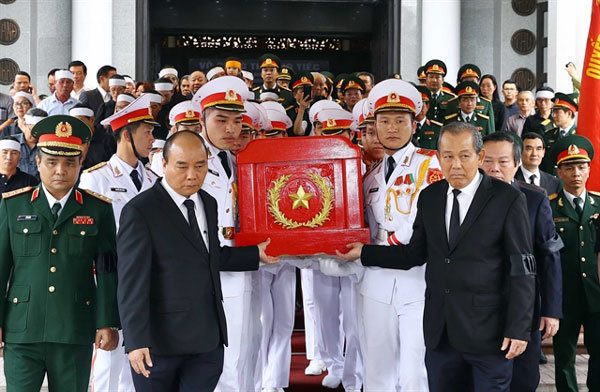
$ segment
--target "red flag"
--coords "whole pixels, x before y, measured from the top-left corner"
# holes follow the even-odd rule
[[[592,163],[590,175],[587,184],[587,188],[591,190],[600,191],[600,78],[600,0],[592,0],[592,13],[582,76],[580,94],[577,133],[586,137],[591,141],[594,147],[596,157]]]

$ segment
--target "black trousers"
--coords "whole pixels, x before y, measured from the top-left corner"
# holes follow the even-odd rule
[[[460,352],[451,346],[446,335],[436,349],[427,349],[425,358],[430,392],[465,392],[469,391],[482,392],[500,391],[509,392],[513,366],[513,360],[504,359],[504,354],[472,354]]]
[[[212,392],[215,388],[222,372],[223,364],[223,355],[224,351],[223,347],[219,347],[209,353],[169,356],[151,355],[153,367],[149,368],[150,374],[149,378],[137,374],[131,369],[136,392]]]
[[[513,374],[510,391],[512,392],[535,392],[538,386],[540,379],[539,363],[541,354],[541,335],[538,328],[533,328],[532,331],[530,340],[524,352],[519,356],[514,359],[513,370]],[[539,322],[537,324],[539,328]]]

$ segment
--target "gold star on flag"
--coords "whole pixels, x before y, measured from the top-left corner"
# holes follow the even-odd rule
[[[290,194],[289,196],[293,201],[293,209],[300,208],[298,207],[303,207],[307,209],[309,209],[309,200],[313,195],[305,192],[302,186],[300,186],[295,194]]]

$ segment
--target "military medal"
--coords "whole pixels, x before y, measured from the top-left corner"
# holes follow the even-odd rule
[[[94,220],[92,217],[88,216],[77,216],[73,218],[73,224],[78,225],[92,225],[94,224]]]

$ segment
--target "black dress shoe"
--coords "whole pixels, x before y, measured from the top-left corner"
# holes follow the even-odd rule
[[[540,359],[539,363],[542,364],[547,364],[548,362],[548,360],[544,352],[541,352]]]

